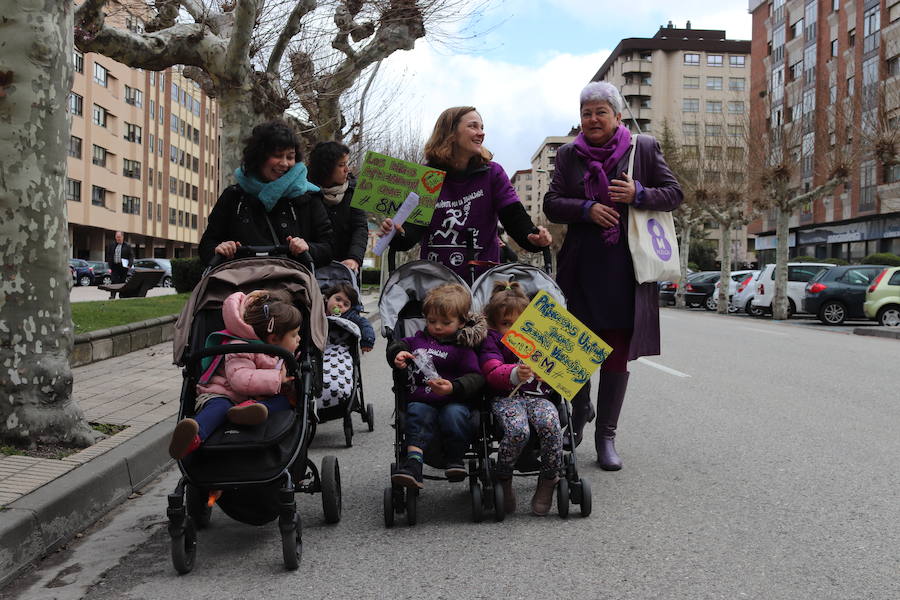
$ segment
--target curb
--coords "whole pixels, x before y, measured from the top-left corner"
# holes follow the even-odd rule
[[[174,417],[153,426],[129,440],[8,505],[0,514],[0,587],[18,575],[34,561],[56,550],[152,480],[171,462],[167,452],[169,437],[174,426]]]
[[[92,331],[75,336],[73,349],[70,358],[70,367],[83,366],[97,361],[119,356],[173,339],[174,335],[174,326],[178,315],[168,315],[120,326]]]
[[[853,329],[853,334],[858,335],[884,338],[895,339],[900,339],[900,328],[896,327],[884,327],[880,326],[878,327],[857,327]]]

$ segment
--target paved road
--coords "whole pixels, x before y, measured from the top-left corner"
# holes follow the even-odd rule
[[[359,432],[354,449],[343,449],[339,422],[321,426],[311,455],[334,454],[340,457],[344,489],[344,519],[335,527],[324,524],[318,497],[301,497],[305,551],[299,572],[284,572],[275,525],[252,529],[214,512],[214,526],[201,534],[196,569],[180,578],[170,565],[164,495],[174,487],[176,475],[172,470],[61,553],[56,554],[6,592],[10,599],[331,598],[562,598],[671,599],[742,598],[831,600],[900,598],[898,495],[900,343],[810,327],[663,309],[662,315],[664,355],[633,364],[631,387],[620,426],[624,471],[608,474],[589,464],[591,456],[583,451],[582,473],[594,486],[594,514],[588,519],[535,518],[524,512],[533,483],[517,480],[520,512],[503,523],[470,523],[467,487],[431,482],[420,502],[420,525],[383,528],[380,496],[386,484],[392,432],[387,426],[391,402],[382,345],[365,359],[366,390],[377,411],[376,433]]]

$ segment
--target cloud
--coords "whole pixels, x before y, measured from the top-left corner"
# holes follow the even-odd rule
[[[441,54],[428,44],[420,42],[413,51],[396,53],[386,65],[384,86],[401,80],[397,104],[403,109],[400,118],[419,124],[426,138],[441,111],[451,106],[466,105],[476,106],[484,119],[486,134],[485,144],[509,173],[530,167],[531,157],[546,136],[565,135],[578,121],[578,94],[610,53],[608,49],[582,55],[555,52],[550,54],[538,65],[516,65],[482,56]]]

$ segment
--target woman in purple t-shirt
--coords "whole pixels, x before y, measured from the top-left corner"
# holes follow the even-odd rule
[[[425,148],[426,164],[448,172],[436,204],[433,218],[427,227],[410,224],[398,228],[390,247],[399,250],[408,250],[421,241],[420,258],[442,263],[468,281],[471,274],[467,253],[468,230],[472,230],[474,237],[475,261],[499,262],[498,219],[512,238],[527,251],[537,252],[551,243],[552,237],[544,227],[535,227],[501,166],[491,161],[492,155],[483,145],[484,129],[481,117],[473,106],[447,108],[439,117]],[[382,235],[390,232],[394,225],[391,219],[385,219],[381,225]],[[475,266],[475,277],[485,270],[489,265]]]

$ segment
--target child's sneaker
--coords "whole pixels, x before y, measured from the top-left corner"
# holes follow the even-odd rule
[[[411,488],[413,487],[424,488],[422,473],[423,465],[420,461],[412,459],[407,459],[402,467],[401,467],[392,475],[391,480],[393,484]]]
[[[460,463],[450,463],[445,470],[445,475],[449,482],[456,482],[463,481],[468,475],[466,468]]]
[[[170,443],[169,450],[169,454],[173,459],[180,460],[195,450],[200,446],[201,442],[199,435],[199,425],[193,418],[184,418],[175,427]]]
[[[226,417],[231,423],[249,426],[258,425],[266,421],[268,416],[268,408],[263,404],[250,400],[239,404],[230,408],[227,412]]]

